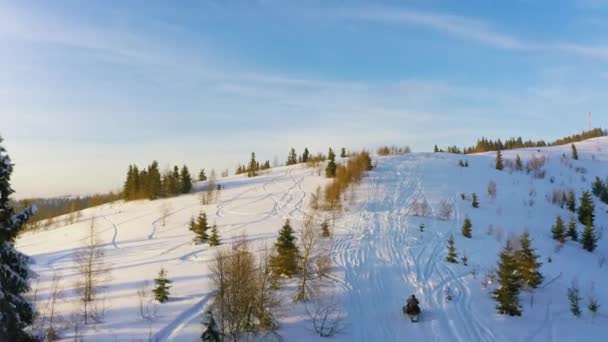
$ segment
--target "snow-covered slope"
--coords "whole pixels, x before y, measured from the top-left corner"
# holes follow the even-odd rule
[[[536,178],[523,172],[498,171],[494,169],[494,153],[462,156],[442,153],[421,153],[377,158],[377,168],[371,171],[354,193],[347,193],[346,211],[337,221],[331,255],[335,265],[331,280],[347,314],[347,329],[333,340],[347,341],[568,341],[583,337],[585,341],[602,341],[608,332],[608,319],[602,312],[593,321],[585,309],[581,318],[574,318],[569,312],[566,290],[575,278],[585,299],[592,284],[601,304],[608,302],[608,266],[602,268],[602,258],[608,254],[608,242],[603,237],[593,254],[582,250],[579,244],[569,241],[559,249],[551,238],[550,228],[559,213],[567,220],[571,214],[546,200],[553,190],[571,188],[580,196],[582,190],[589,190],[594,176],[608,177],[608,138],[597,138],[577,144],[580,160],[561,159],[562,154],[570,155],[570,146],[504,151],[503,158],[513,160],[518,153],[524,162],[533,156],[546,158],[544,179]],[[223,180],[225,188],[216,204],[202,207],[197,194],[162,200],[110,204],[84,211],[84,218],[97,216],[108,261],[112,264],[111,279],[105,292],[106,312],[105,322],[83,332],[89,340],[147,340],[150,335],[161,341],[197,341],[201,332],[201,315],[210,298],[209,271],[207,265],[215,250],[207,245],[191,245],[192,234],[187,227],[189,219],[203,209],[218,226],[225,244],[244,233],[257,243],[272,243],[285,218],[291,218],[297,227],[308,207],[307,201],[316,188],[327,181],[314,170],[299,165],[274,169],[264,175],[251,179],[233,177]],[[498,253],[511,233],[518,235],[527,228],[543,264],[544,286],[532,293],[522,292],[523,317],[497,316],[490,293],[493,285],[482,287],[483,276],[496,265]],[[33,268],[40,276],[37,298],[41,304],[48,295],[53,273],[61,273],[65,289],[69,289],[75,280],[72,255],[81,246],[89,223],[83,222],[43,232],[24,234],[17,246],[35,259]],[[166,267],[173,282],[171,302],[159,306],[158,319],[147,321],[140,319],[136,292],[143,282],[154,277],[162,265]],[[306,318],[294,307],[282,311],[280,334],[288,341],[308,341],[321,340],[311,332]],[[425,198],[436,215],[441,201],[454,204],[455,211],[448,220],[414,216],[411,204]],[[409,323],[400,311],[405,297],[413,293],[419,297],[423,313],[419,323]],[[453,232],[458,252],[467,254],[468,266],[445,263],[446,240]],[[596,227],[601,232],[607,221],[606,206],[596,200]],[[471,217],[474,238],[468,240],[459,233],[465,216]],[[61,308],[66,315],[78,305],[75,296],[68,291]],[[168,204],[172,209],[165,226],[160,225],[161,208]],[[497,196],[493,201],[486,192],[490,180],[497,184]],[[471,207],[470,196],[474,192],[480,196],[480,208]],[[456,166],[460,158],[469,162],[469,168]],[[454,296],[452,302],[444,299],[448,287]]]

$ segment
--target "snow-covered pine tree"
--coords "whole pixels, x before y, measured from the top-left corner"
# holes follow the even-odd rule
[[[569,236],[570,237],[572,241],[578,241],[578,235],[576,219],[573,215],[570,219],[568,226],[567,232],[567,236]]]
[[[573,281],[571,287],[567,289],[567,295],[570,305],[570,310],[572,314],[576,317],[580,317],[581,313],[580,304],[580,302],[582,299],[579,294],[580,292],[577,284],[576,281]]]
[[[572,159],[577,160],[578,160],[578,155],[576,146],[573,144],[571,145],[572,155]]]
[[[589,224],[594,225],[594,205],[592,200],[591,195],[588,191],[584,191],[582,195],[580,200],[580,204],[578,210],[578,216],[579,222],[585,225],[589,223]]]
[[[581,238],[581,242],[583,249],[584,249],[590,252],[593,252],[597,246],[597,241],[598,239],[593,225],[589,223],[588,222],[583,230],[583,232]]]
[[[454,238],[451,234],[448,240],[448,244],[447,249],[448,247],[448,253],[446,257],[446,261],[452,263],[458,263],[457,258],[458,256],[456,251]]]
[[[503,170],[504,166],[501,151],[499,150],[497,150],[496,157],[495,166],[496,170]]]
[[[517,268],[522,280],[522,286],[530,288],[536,288],[541,284],[543,277],[539,270],[542,263],[539,262],[539,257],[531,245],[531,241],[529,233],[526,230],[520,237],[520,242],[521,248],[516,253]]]
[[[32,306],[23,295],[29,291],[28,279],[30,275],[27,257],[15,249],[14,242],[19,232],[27,220],[33,215],[35,208],[31,207],[20,213],[16,214],[10,200],[13,191],[10,185],[10,180],[13,169],[10,159],[2,145],[2,139],[0,136],[0,341],[34,341],[38,340],[26,332],[26,327],[32,324],[34,313]]]
[[[294,275],[298,272],[299,260],[300,256],[298,247],[295,243],[296,239],[294,231],[290,225],[289,219],[288,218],[279,233],[279,235],[275,244],[276,254],[271,257],[271,266],[275,275],[284,275],[290,277]]]
[[[521,283],[520,277],[517,271],[517,264],[514,250],[510,241],[507,241],[506,245],[500,255],[497,274],[498,278],[499,286],[493,293],[494,297],[497,302],[497,306],[496,307],[499,314],[504,314],[512,316],[520,316],[522,312],[518,297],[520,289]]]
[[[219,246],[221,243],[220,236],[219,238],[219,233],[217,227],[217,225],[214,225],[211,230],[211,234],[208,241],[210,246]]]
[[[335,155],[332,149],[330,148],[329,147],[328,157],[328,161],[325,172],[327,178],[334,178],[336,175],[336,171],[337,167],[335,161]]]
[[[472,196],[472,207],[477,208],[479,207],[478,195],[477,197],[476,193],[473,193]]]
[[[466,217],[464,221],[463,225],[461,229],[462,235],[468,238],[472,238],[472,225],[471,221],[469,217]]]
[[[222,341],[220,332],[211,310],[209,310],[206,315],[206,317],[203,323],[207,326],[201,337],[202,342],[220,342]]]
[[[154,298],[160,303],[165,303],[169,298],[169,290],[171,286],[172,281],[167,278],[167,273],[163,266],[158,274],[157,278],[154,279],[155,287],[153,290]]]
[[[556,221],[551,230],[553,239],[561,243],[565,243],[565,227],[562,218],[558,215],[556,219]]]

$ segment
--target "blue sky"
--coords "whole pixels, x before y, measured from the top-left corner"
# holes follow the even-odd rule
[[[542,1],[267,1],[0,1],[0,131],[16,165],[14,185],[19,197],[103,191],[120,187],[128,163],[146,164],[156,158],[165,166],[186,163],[192,168],[231,168],[255,150],[260,159],[284,158],[291,147],[326,151],[327,147],[370,148],[383,144],[410,144],[415,151],[431,150],[434,144],[470,145],[481,135],[496,137],[518,136],[549,139],[587,128],[587,112],[592,111],[595,126],[606,126],[605,108],[608,100],[608,0]]]

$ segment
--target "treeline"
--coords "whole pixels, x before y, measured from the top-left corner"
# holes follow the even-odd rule
[[[524,140],[520,137],[516,138],[510,138],[504,141],[500,139],[493,140],[483,137],[477,140],[477,142],[474,146],[462,148],[462,149],[455,146],[451,146],[446,149],[439,149],[437,145],[435,145],[434,152],[444,152],[462,154],[476,153],[500,150],[505,150],[521,148],[539,147],[543,147],[561,145],[577,142],[589,139],[608,135],[608,130],[604,130],[600,128],[595,128],[593,129],[565,137],[549,142],[542,140],[535,141],[531,140]]]
[[[408,154],[411,153],[411,148],[408,146],[398,147],[400,146],[382,146],[377,149],[377,154],[381,156],[392,155]]]
[[[261,164],[256,160],[256,155],[252,151],[250,161],[245,165],[239,165],[236,170],[235,174],[237,175],[247,173],[248,177],[254,177],[258,175],[258,171],[270,169],[271,168],[270,161],[268,160]]]
[[[109,192],[108,193],[74,197],[44,198],[33,198],[20,200],[16,203],[16,207],[24,209],[34,204],[37,208],[36,215],[30,218],[25,227],[26,230],[33,230],[41,228],[47,228],[58,222],[54,219],[59,216],[66,215],[64,219],[64,223],[71,224],[79,220],[81,215],[80,211],[89,208],[116,201],[122,198],[120,193]]]
[[[180,169],[177,165],[171,170],[165,170],[162,175],[157,161],[153,161],[147,168],[141,170],[135,165],[130,165],[128,171],[122,194],[125,200],[149,199],[154,200],[154,199],[174,196],[181,194],[189,193],[192,189],[192,178],[186,164]]]

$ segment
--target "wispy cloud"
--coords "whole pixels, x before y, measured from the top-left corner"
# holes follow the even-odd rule
[[[408,9],[384,8],[367,8],[355,10],[338,12],[343,17],[353,20],[361,20],[386,24],[415,26],[434,31],[459,39],[476,43],[493,48],[505,50],[533,52],[546,51],[559,52],[597,59],[608,60],[608,46],[602,45],[588,45],[575,42],[561,41],[533,41],[500,31],[490,23],[483,20],[434,12],[427,12]],[[608,3],[604,1],[592,1],[599,3]]]
[[[533,49],[536,47],[513,36],[499,32],[483,21],[457,16],[428,12],[424,12],[406,9],[386,9],[375,8],[355,11],[350,11],[344,12],[348,17],[364,20],[398,24],[406,24],[420,26],[453,36],[457,38],[476,42],[496,48],[514,50],[526,50]]]

